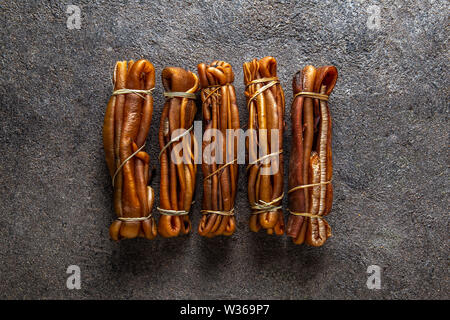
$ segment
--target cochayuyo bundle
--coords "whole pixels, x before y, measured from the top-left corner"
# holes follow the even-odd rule
[[[116,63],[113,79],[114,85],[114,91],[107,105],[103,129],[103,139],[106,161],[112,180],[114,191],[114,208],[118,218],[110,225],[110,235],[112,239],[117,240],[124,238],[144,237],[151,240],[157,235],[157,231],[154,219],[151,215],[154,199],[153,189],[147,185],[149,180],[149,155],[143,151],[147,137],[151,121],[153,109],[153,99],[151,93],[155,83],[155,74],[153,64],[143,59],[138,61],[120,61]]]
[[[189,233],[191,229],[189,214],[194,198],[197,169],[195,158],[199,144],[193,132],[193,123],[196,112],[196,92],[201,89],[203,128],[205,134],[214,128],[216,136],[204,135],[201,147],[204,152],[202,159],[203,186],[202,215],[197,232],[203,236],[232,235],[236,228],[235,210],[234,205],[237,194],[238,168],[237,157],[239,134],[227,135],[227,131],[240,129],[239,115],[234,86],[234,74],[230,65],[222,61],[214,61],[208,65],[202,63],[198,65],[199,78],[192,72],[176,67],[165,68],[162,73],[162,81],[166,100],[161,115],[158,139],[160,148],[159,159],[160,170],[159,221],[157,225],[151,214],[155,198],[153,190],[148,184],[150,177],[149,167],[150,157],[144,150],[153,112],[154,67],[149,61],[142,59],[138,61],[120,61],[116,63],[113,77],[114,89],[106,109],[103,130],[105,156],[114,189],[113,202],[117,217],[110,227],[110,236],[114,240],[142,237],[153,239],[158,233],[164,237],[173,237]],[[331,211],[333,194],[332,181],[331,118],[328,99],[337,81],[337,69],[332,66],[316,68],[309,65],[294,75],[293,82],[294,99],[291,107],[292,143],[289,162],[288,199],[289,218],[285,229],[282,205],[283,193],[283,140],[285,103],[284,94],[277,77],[277,62],[272,56],[243,64],[246,102],[249,116],[246,139],[247,161],[247,189],[251,210],[249,222],[250,230],[256,232],[263,228],[269,234],[282,235],[285,231],[295,244],[306,243],[313,246],[322,246],[331,235],[331,229],[324,217]],[[206,147],[218,142],[216,150],[210,154],[205,151]]]
[[[238,141],[238,136],[227,134],[227,130],[236,130],[240,127],[238,110],[235,90],[232,84],[234,80],[234,74],[230,65],[222,61],[214,61],[208,66],[202,63],[198,65],[198,73],[202,89],[201,93],[203,122],[203,129],[206,134],[211,129],[216,129],[215,133],[221,137],[205,134],[202,145],[203,155],[202,163],[203,183],[202,217],[198,229],[200,235],[210,237],[221,235],[229,236],[234,233],[236,226],[234,204],[236,196],[238,173],[237,155]],[[216,143],[217,153],[208,154],[205,149],[213,143]]]
[[[193,73],[177,67],[164,68],[162,75],[162,82],[164,87],[166,100],[162,112],[159,131],[159,138],[160,152],[159,156],[160,164],[160,204],[158,208],[160,215],[158,226],[158,233],[164,237],[173,237],[190,233],[191,223],[189,217],[190,208],[193,201],[197,168],[194,159],[194,150],[197,142],[193,133],[193,123],[196,112],[195,93],[199,86],[198,77]]]
[[[280,235],[284,233],[284,217],[281,204],[283,196],[283,141],[285,102],[284,94],[277,77],[276,60],[272,57],[265,57],[259,61],[255,59],[243,65],[244,73],[245,93],[247,100],[247,107],[249,114],[248,129],[256,134],[250,134],[246,143],[247,147],[249,164],[247,168],[248,176],[248,197],[252,210],[249,222],[250,230],[256,232],[264,228],[268,234]]]
[[[331,182],[332,176],[331,122],[330,111],[328,107],[328,97],[331,93],[337,80],[337,69],[333,66],[327,66],[317,69],[312,66],[307,66],[293,77],[293,85],[294,99],[291,110],[292,132],[292,146],[289,164],[289,208],[290,214],[287,225],[287,235],[293,238],[293,242],[297,244],[306,243],[313,246],[322,246],[331,235],[331,229],[324,217],[331,211],[333,194],[333,190]]]

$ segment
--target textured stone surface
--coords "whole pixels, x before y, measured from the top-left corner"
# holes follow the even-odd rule
[[[179,1],[8,1],[0,3],[0,142],[2,153],[0,160],[0,298],[142,298],[147,299],[188,298],[266,298],[289,299],[318,298],[449,298],[448,265],[448,87],[448,5],[447,1],[302,1],[296,4],[290,1]],[[155,165],[157,129],[163,102],[160,73],[164,66],[181,66],[195,71],[197,63],[223,59],[234,66],[242,125],[247,121],[243,92],[242,62],[272,54],[278,59],[279,75],[287,97],[287,116],[292,102],[291,78],[294,73],[308,64],[337,66],[340,76],[330,102],[334,122],[333,135],[335,201],[329,220],[334,236],[321,248],[293,245],[288,238],[249,233],[247,227],[248,209],[243,166],[237,204],[238,232],[230,238],[203,239],[196,234],[176,239],[139,240],[116,243],[109,240],[108,228],[113,218],[110,183],[102,149],[101,130],[105,106],[111,92],[111,73],[116,60],[145,57],[154,64],[158,74],[155,93],[155,110],[148,150]],[[82,290],[66,289],[66,267],[72,264],[80,265],[82,275]],[[382,290],[368,290],[366,268],[374,263],[382,268]],[[69,30],[66,25],[68,4],[79,5],[82,16],[81,30]],[[379,29],[368,29],[369,5],[379,5],[381,21]],[[193,215],[194,227],[198,225],[200,204],[197,200]],[[287,117],[286,154],[289,158],[290,126]],[[158,193],[159,176],[151,183]]]

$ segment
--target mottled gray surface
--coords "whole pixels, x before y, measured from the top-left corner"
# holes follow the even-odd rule
[[[296,4],[289,1],[199,1],[73,1],[2,1],[0,8],[1,61],[0,70],[0,180],[0,298],[142,298],[146,299],[259,298],[295,299],[314,298],[352,299],[449,298],[448,259],[448,88],[448,1],[302,1]],[[334,184],[335,190],[334,208],[328,220],[333,228],[333,236],[322,249],[293,245],[288,238],[249,233],[247,226],[249,209],[246,196],[244,167],[237,202],[238,232],[230,238],[203,239],[196,234],[175,239],[138,240],[115,243],[109,240],[108,228],[113,218],[111,187],[102,149],[101,130],[106,103],[111,93],[111,73],[116,60],[145,57],[153,63],[157,71],[155,109],[148,150],[155,166],[157,129],[163,102],[160,72],[166,66],[181,66],[195,71],[197,63],[223,59],[234,66],[242,125],[247,121],[243,92],[242,62],[271,55],[277,58],[280,79],[286,93],[288,116],[292,99],[291,78],[294,73],[308,64],[335,64],[339,71],[339,79],[330,101],[333,119]],[[82,274],[82,290],[66,289],[66,268],[73,264],[80,265]],[[373,264],[382,267],[382,290],[368,290],[366,268]],[[68,4],[80,5],[82,15],[81,30],[69,30],[66,25]],[[380,29],[369,29],[367,23],[369,5],[380,5]],[[198,225],[200,204],[198,200],[193,209],[194,228]],[[290,148],[290,121],[287,117],[286,157]],[[158,193],[159,179],[157,175],[151,183]]]

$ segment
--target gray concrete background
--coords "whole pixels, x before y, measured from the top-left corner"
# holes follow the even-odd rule
[[[0,180],[0,298],[82,299],[87,298],[197,299],[244,298],[292,299],[317,298],[350,299],[449,298],[448,259],[448,88],[448,1],[405,1],[250,1],[73,1],[3,1],[0,5],[0,102]],[[237,206],[238,233],[229,238],[204,239],[195,234],[175,239],[138,240],[115,243],[109,240],[108,228],[114,216],[111,203],[112,190],[102,150],[101,130],[106,103],[111,93],[111,73],[116,60],[147,57],[157,70],[153,124],[148,140],[152,161],[156,166],[158,125],[163,101],[160,73],[165,66],[180,66],[195,71],[197,63],[221,59],[230,62],[234,68],[242,125],[247,121],[243,92],[242,62],[272,54],[278,61],[279,76],[287,97],[287,115],[292,101],[291,79],[294,73],[308,64],[338,66],[339,79],[330,101],[333,120],[334,185],[335,189],[334,207],[329,219],[334,235],[321,249],[294,245],[285,236],[279,238],[248,232],[248,207],[243,166]],[[71,264],[81,266],[82,290],[67,290],[65,269]],[[368,290],[366,267],[374,264],[382,268],[382,290]],[[69,30],[66,25],[68,4],[79,5],[82,15],[81,30]],[[368,29],[369,5],[380,6],[380,29]],[[198,226],[200,204],[198,200],[193,209],[194,228]],[[290,120],[285,137],[287,160],[290,147]],[[151,183],[158,193],[159,175]]]

